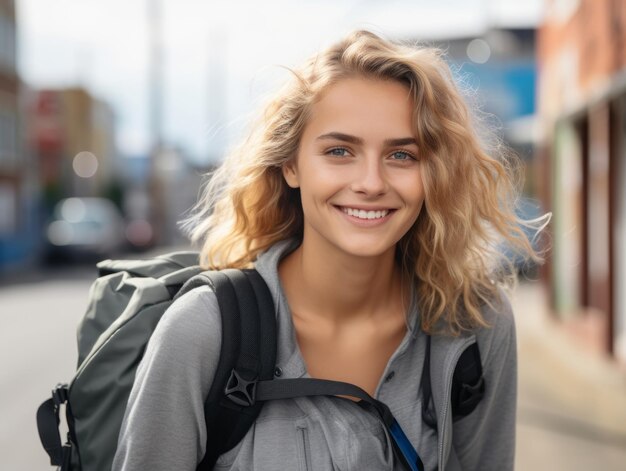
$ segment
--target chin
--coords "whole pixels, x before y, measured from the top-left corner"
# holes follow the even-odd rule
[[[361,242],[354,240],[347,246],[343,244],[339,248],[346,253],[352,256],[364,258],[369,258],[380,257],[390,253],[395,253],[395,244],[386,244],[369,242],[365,241]]]

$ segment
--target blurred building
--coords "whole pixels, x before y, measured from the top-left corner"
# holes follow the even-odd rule
[[[151,186],[152,209],[151,216],[155,230],[155,243],[159,245],[174,245],[179,246],[188,244],[187,240],[182,234],[178,227],[178,223],[185,218],[186,213],[195,203],[202,183],[201,172],[190,165],[190,161],[182,148],[174,146],[163,146],[160,151],[153,156]]]
[[[21,113],[21,83],[17,68],[17,40],[15,4],[13,0],[0,0],[0,272],[32,260],[35,254],[38,240],[36,225],[37,217],[37,189],[36,168],[29,159],[28,155],[24,152]]]
[[[119,161],[118,171],[124,191],[123,200],[123,209],[127,221],[126,236],[133,249],[140,250],[155,246],[185,246],[189,243],[178,227],[178,223],[185,218],[188,211],[195,204],[202,182],[202,175],[210,169],[193,167],[190,163],[190,159],[181,147],[167,145],[162,147],[160,151],[150,156],[146,155],[123,156]]]
[[[49,209],[60,199],[73,196],[105,196],[114,199],[119,198],[119,190],[115,189],[115,169],[118,158],[115,144],[114,113],[109,105],[95,98],[84,88],[66,88],[68,89],[34,91],[30,97],[28,111],[30,145],[39,165],[45,205]]]
[[[626,362],[626,0],[552,0],[547,2],[545,21],[538,33],[539,82],[538,95],[540,121],[543,134],[539,148],[537,175],[543,176],[543,199],[553,212],[553,241],[548,276],[553,306],[565,327],[580,334],[580,338]]]
[[[500,138],[521,157],[523,164],[528,164],[534,156],[535,126],[535,103],[537,70],[536,61],[536,30],[533,24],[513,27],[502,24],[493,24],[482,31],[478,31],[473,35],[436,41],[432,43],[446,52],[445,56],[458,83],[472,109],[477,112],[476,118],[484,122],[490,130],[495,130]],[[534,174],[527,170],[525,181],[528,196],[534,196]],[[526,165],[524,169],[531,169],[532,165]]]

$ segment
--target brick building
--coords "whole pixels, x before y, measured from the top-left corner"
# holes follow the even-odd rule
[[[115,119],[113,111],[109,105],[95,98],[85,89],[78,87],[53,90],[42,90],[33,92],[29,99],[28,113],[29,142],[40,168],[40,177],[45,202],[49,208],[61,198],[73,196],[103,196],[114,179],[118,157],[115,142]]]
[[[626,0],[552,0],[547,2],[545,20],[538,32],[538,111],[542,133],[537,153],[537,174],[543,181],[543,201],[554,212],[552,248],[546,276],[554,309],[565,327],[580,336],[580,340],[613,355],[622,362],[626,360]]]
[[[16,10],[14,0],[0,0],[0,272],[19,265],[23,265],[36,257],[36,248],[38,240],[37,221],[37,187],[36,166],[30,165],[28,157],[24,152],[21,113],[21,83],[17,68],[17,43]]]

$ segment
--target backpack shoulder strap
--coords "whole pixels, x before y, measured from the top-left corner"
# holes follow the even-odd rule
[[[465,349],[458,360],[453,374],[451,396],[452,419],[455,420],[468,415],[473,411],[483,398],[485,389],[485,385],[480,354],[478,345],[475,341]],[[437,420],[432,401],[432,394],[430,376],[430,362],[431,336],[427,334],[426,351],[421,380],[422,402],[422,417],[425,423],[436,430]]]
[[[485,384],[478,345],[476,342],[468,346],[461,355],[454,370],[451,395],[452,411],[453,420],[469,415],[473,411],[483,398],[485,390]]]
[[[229,270],[205,272],[193,279],[182,291],[204,284],[210,284],[216,294],[222,320],[222,340],[220,356],[214,379],[205,402],[205,417],[207,428],[207,445],[205,455],[197,470],[212,470],[218,457],[238,443],[249,429],[260,412],[263,403],[253,401],[256,381],[272,379],[275,365],[276,351],[276,321],[272,297],[266,284],[256,270]]]

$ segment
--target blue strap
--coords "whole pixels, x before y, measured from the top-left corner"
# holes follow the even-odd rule
[[[404,460],[409,467],[411,471],[425,471],[423,463],[417,452],[403,431],[396,419],[394,418],[389,430],[397,448],[404,458]]]

